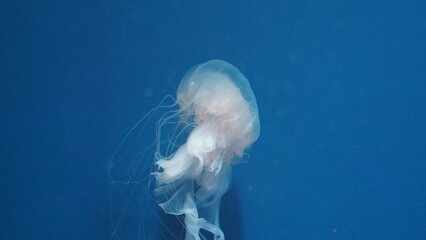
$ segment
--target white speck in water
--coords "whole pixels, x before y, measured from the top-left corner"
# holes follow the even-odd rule
[[[151,88],[147,87],[148,88],[145,88],[143,93],[144,97],[148,98],[152,96],[153,94],[153,92]]]

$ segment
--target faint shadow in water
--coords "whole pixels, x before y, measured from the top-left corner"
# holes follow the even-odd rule
[[[241,221],[240,217],[241,217],[239,205],[239,200],[235,190],[232,187],[224,196],[222,200],[222,204],[220,212],[220,219],[221,227],[225,234],[225,240],[238,240],[242,239],[241,232]]]

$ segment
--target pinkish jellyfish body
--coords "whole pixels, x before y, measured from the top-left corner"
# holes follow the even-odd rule
[[[203,229],[213,234],[215,239],[224,239],[224,235],[219,225],[219,211],[221,198],[228,189],[231,177],[231,168],[234,161],[242,156],[244,152],[259,136],[260,127],[256,100],[249,83],[237,68],[222,60],[213,60],[194,67],[188,71],[182,80],[177,92],[177,102],[180,108],[179,113],[181,122],[191,125],[192,129],[185,142],[170,156],[163,157],[158,153],[156,163],[158,170],[154,174],[158,184],[156,192],[167,200],[159,204],[166,213],[177,215],[185,215],[186,240],[196,240],[205,239],[199,231]]]

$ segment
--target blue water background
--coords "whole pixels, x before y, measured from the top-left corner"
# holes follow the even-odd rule
[[[167,94],[174,94],[182,76],[191,66],[216,58],[228,61],[240,69],[250,81],[258,102],[261,121],[261,136],[251,149],[247,163],[235,165],[231,192],[225,196],[222,211],[222,225],[229,239],[263,240],[268,239],[300,240],[307,239],[426,239],[426,4],[422,1],[336,1],[60,1],[1,1],[0,6],[0,142],[0,239],[110,239],[111,227],[105,219],[110,213],[110,194],[106,168],[108,160],[129,129]]]

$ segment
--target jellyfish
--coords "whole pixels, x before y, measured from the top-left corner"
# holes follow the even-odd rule
[[[236,67],[222,60],[211,60],[190,69],[184,76],[178,88],[176,101],[179,106],[177,113],[180,117],[179,122],[190,126],[186,141],[167,157],[157,153],[155,161],[156,168],[152,174],[156,180],[157,186],[154,192],[165,200],[158,204],[168,214],[184,216],[184,222],[186,231],[185,240],[198,240],[205,239],[201,230],[209,232],[213,235],[215,240],[224,240],[225,236],[219,225],[219,212],[221,199],[230,186],[232,165],[239,159],[243,157],[244,152],[258,138],[260,131],[260,125],[256,100],[248,81]]]

